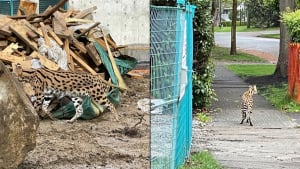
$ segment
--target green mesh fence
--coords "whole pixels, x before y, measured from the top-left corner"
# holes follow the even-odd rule
[[[193,21],[188,19],[185,7],[169,7],[151,6],[150,14],[151,18],[150,23],[150,45],[151,67],[151,77],[150,81],[151,93],[151,169],[159,169],[163,168],[170,169],[176,168],[183,163],[186,156],[188,155],[191,142],[191,112],[190,103],[192,99],[189,88],[192,81],[187,80],[192,78],[189,77],[187,72],[191,70],[191,65],[187,65],[187,56],[193,58],[187,50],[187,46],[190,40],[187,31],[187,23]],[[184,126],[186,122],[190,124],[185,126]],[[181,111],[181,107],[186,109]],[[180,138],[181,135],[186,138]],[[182,71],[184,67],[186,71]],[[190,66],[190,69],[185,68]]]

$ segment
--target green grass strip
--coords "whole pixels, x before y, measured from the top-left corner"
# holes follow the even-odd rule
[[[222,168],[218,161],[216,161],[211,153],[207,151],[201,151],[203,152],[196,153],[192,155],[190,161],[185,164],[184,166],[178,168],[181,169],[222,169]]]
[[[247,65],[243,64],[231,64],[233,65],[228,65],[225,67],[237,75],[243,78],[245,78],[251,76],[261,76],[270,75],[274,73],[276,66],[276,65],[257,64],[251,64]]]
[[[266,62],[266,60],[265,60],[253,55],[241,52],[238,52],[237,55],[230,55],[230,49],[228,48],[221,47],[215,46],[212,51],[212,53],[211,57],[215,59],[215,60],[222,61],[226,61],[243,62]]]
[[[267,38],[280,39],[280,34],[263,34],[258,36],[259,37]]]

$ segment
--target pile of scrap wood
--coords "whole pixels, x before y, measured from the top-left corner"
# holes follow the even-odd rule
[[[105,72],[110,72],[106,68],[110,67],[113,72],[108,75],[114,76],[120,89],[128,89],[122,78],[121,73],[115,59],[122,56],[119,50],[122,46],[118,46],[114,41],[107,30],[103,29],[99,22],[84,18],[92,13],[97,7],[93,7],[82,11],[77,11],[72,9],[64,10],[60,8],[67,0],[60,0],[55,6],[50,7],[41,14],[35,14],[36,4],[28,1],[21,0],[17,16],[12,16],[0,15],[0,59],[8,65],[13,66],[13,64],[20,63],[26,69],[44,67],[53,70],[82,71],[88,72],[94,75]]]

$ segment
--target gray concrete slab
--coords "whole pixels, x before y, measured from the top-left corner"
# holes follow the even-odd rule
[[[201,128],[198,121],[194,120],[193,135],[192,152],[207,150],[211,151],[215,157],[225,168],[240,169],[248,168],[259,169],[279,169],[283,168],[294,169],[300,169],[300,129],[295,127],[298,126],[297,121],[290,117],[286,114],[277,110],[267,101],[260,95],[254,95],[253,128],[247,123],[239,124],[241,119],[240,104],[240,97],[243,92],[247,90],[249,84],[246,83],[241,79],[226,69],[224,64],[218,63],[216,67],[216,75],[213,88],[214,87],[219,101],[214,101],[212,107],[214,111],[211,114],[214,121]]]

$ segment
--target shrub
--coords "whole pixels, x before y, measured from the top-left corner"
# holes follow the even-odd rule
[[[286,24],[288,32],[289,32],[291,42],[299,43],[300,41],[300,10],[297,10],[293,12],[290,11],[282,13],[281,16],[282,21]]]
[[[211,12],[211,0],[190,0],[191,4],[195,5],[196,9],[194,18],[193,22],[194,32],[194,59],[195,61],[193,67],[195,73],[193,75],[193,107],[202,109],[202,108],[210,106],[212,98],[215,98],[215,94],[212,88],[212,84],[214,72],[214,67],[213,63],[209,61],[211,54],[212,49],[214,45],[214,36],[212,27],[213,19]]]
[[[205,73],[200,73],[194,72],[193,77],[193,107],[200,108],[202,108],[207,107],[211,105],[211,102],[214,98],[216,101],[216,95],[214,89],[213,90],[212,85],[214,74],[215,66],[212,61],[209,61],[204,72]]]

